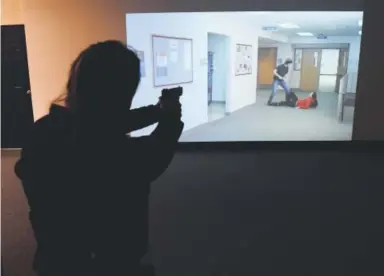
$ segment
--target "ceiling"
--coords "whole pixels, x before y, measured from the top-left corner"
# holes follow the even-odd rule
[[[277,33],[286,35],[290,37],[293,36],[298,36],[297,32],[309,32],[315,35],[323,34],[327,36],[358,36],[361,29],[358,22],[363,19],[363,12],[246,12],[246,16],[250,18],[256,20],[264,26],[271,27],[278,27]],[[301,28],[295,29],[285,29],[278,26],[280,24],[286,24],[284,23],[295,24]]]

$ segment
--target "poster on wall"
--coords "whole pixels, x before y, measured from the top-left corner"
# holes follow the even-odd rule
[[[141,77],[145,77],[146,75],[145,66],[144,51],[137,51],[137,55],[140,60],[140,71]]]
[[[236,54],[235,75],[247,75],[252,74],[253,59],[252,54],[252,45],[238,44],[236,46]]]

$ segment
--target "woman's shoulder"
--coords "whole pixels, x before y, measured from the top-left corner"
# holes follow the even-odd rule
[[[32,128],[31,138],[34,142],[38,141],[39,143],[44,142],[52,142],[56,140],[61,137],[64,138],[66,133],[70,132],[72,128],[72,123],[69,112],[65,107],[58,106],[56,105],[52,105],[48,114],[37,120],[34,124]]]

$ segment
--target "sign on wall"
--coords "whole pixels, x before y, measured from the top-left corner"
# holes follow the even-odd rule
[[[236,54],[235,75],[245,75],[252,74],[253,59],[252,56],[252,45],[238,44],[236,46]]]
[[[262,29],[264,31],[276,31],[278,28],[275,26],[263,26]]]
[[[327,36],[323,34],[319,34],[317,37],[317,39],[321,39],[326,40],[327,38]]]

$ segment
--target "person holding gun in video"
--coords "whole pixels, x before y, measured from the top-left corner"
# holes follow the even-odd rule
[[[22,183],[30,208],[30,219],[37,243],[37,248],[34,260],[34,268],[39,276],[144,275],[140,261],[147,250],[148,240],[148,207],[149,185],[165,171],[172,159],[183,128],[179,98],[183,92],[181,88],[172,89],[165,91],[156,105],[130,111],[130,107],[140,81],[140,62],[134,51],[130,50],[123,44],[117,41],[106,41],[92,45],[83,51],[72,64],[68,81],[64,107],[53,104],[49,114],[37,121],[34,125],[29,142],[23,149],[15,170]],[[150,136],[133,138],[127,137],[126,133],[154,123],[159,123]]]
[[[290,59],[286,59],[284,63],[277,66],[275,70],[273,72],[273,77],[272,90],[271,94],[267,103],[270,106],[272,102],[277,90],[278,86],[281,86],[284,90],[287,98],[290,92],[290,90],[284,78],[288,73],[290,64],[292,64],[292,60]]]

